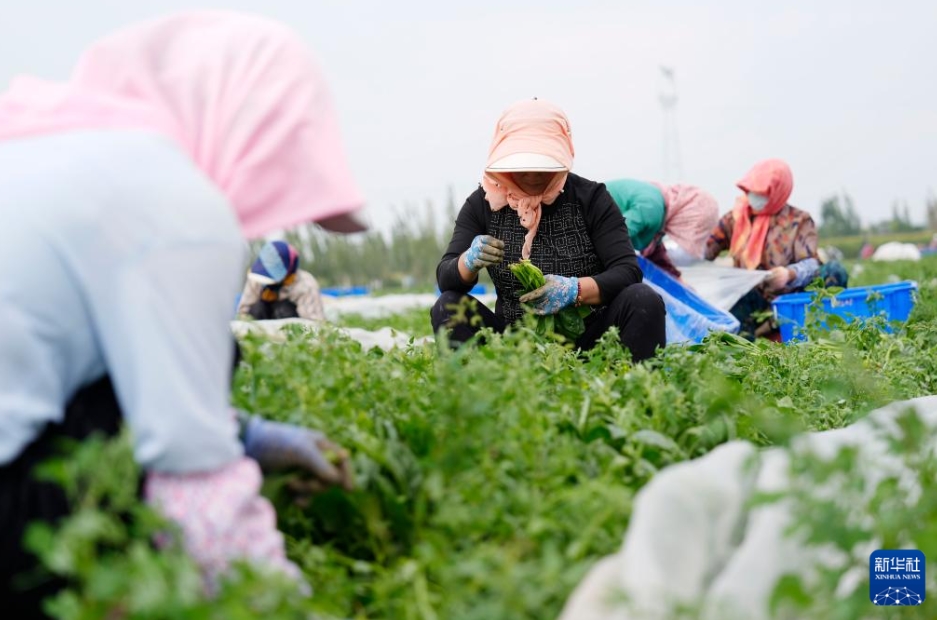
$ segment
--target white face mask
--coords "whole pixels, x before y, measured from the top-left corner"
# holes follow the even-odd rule
[[[749,204],[753,212],[758,213],[764,209],[768,202],[768,196],[753,192],[748,192],[747,196]]]

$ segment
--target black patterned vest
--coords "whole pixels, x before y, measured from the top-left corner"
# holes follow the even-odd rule
[[[571,277],[583,277],[597,275],[606,269],[597,256],[583,216],[581,205],[575,202],[565,202],[562,193],[554,204],[542,207],[542,216],[537,233],[533,241],[530,260],[546,274],[553,274]],[[507,206],[502,209],[492,213],[488,226],[488,234],[505,242],[505,260],[497,266],[488,268],[488,272],[496,288],[498,297],[496,311],[509,323],[513,323],[524,314],[518,299],[522,292],[519,284],[510,272],[509,265],[520,260],[522,247],[527,230],[522,227],[517,213]]]

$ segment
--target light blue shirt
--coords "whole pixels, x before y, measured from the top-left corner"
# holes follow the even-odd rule
[[[133,434],[136,459],[148,470],[177,473],[212,470],[233,461],[243,453],[228,403],[233,342],[230,330],[231,303],[240,289],[245,247],[232,209],[225,197],[170,140],[144,131],[85,131],[0,142],[0,465],[12,461],[50,422],[62,420],[66,404],[79,388],[109,374],[126,421]]]
[[[787,266],[795,272],[795,277],[787,286],[788,289],[797,289],[802,288],[809,284],[816,278],[819,273],[820,268],[819,261],[815,258],[808,258]]]

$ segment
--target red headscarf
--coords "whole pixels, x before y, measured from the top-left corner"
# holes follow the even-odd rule
[[[734,225],[730,248],[730,253],[738,264],[747,269],[756,269],[760,263],[764,250],[766,237],[773,216],[783,209],[792,192],[793,180],[790,168],[784,161],[777,159],[770,159],[758,163],[736,184],[745,194],[737,199],[733,212],[734,218]],[[766,195],[769,199],[764,209],[757,213],[751,209],[747,196],[748,191]]]

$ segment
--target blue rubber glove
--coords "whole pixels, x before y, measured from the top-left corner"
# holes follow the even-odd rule
[[[473,273],[478,273],[481,269],[493,266],[501,262],[504,257],[504,242],[488,235],[479,235],[474,238],[470,247],[466,252],[464,256],[464,263],[466,268]]]
[[[295,480],[289,487],[296,493],[311,493],[323,490],[328,487],[339,485],[349,491],[352,487],[352,475],[348,452],[330,441],[323,433],[297,426],[265,420],[257,416],[248,416],[240,411],[238,417],[241,427],[241,434],[246,456],[255,459],[265,472],[281,471],[295,469],[312,475],[311,480]]]
[[[552,315],[575,303],[579,290],[578,278],[560,276],[551,274],[545,276],[545,285],[520,297],[519,301],[528,305],[534,314],[543,315]]]

